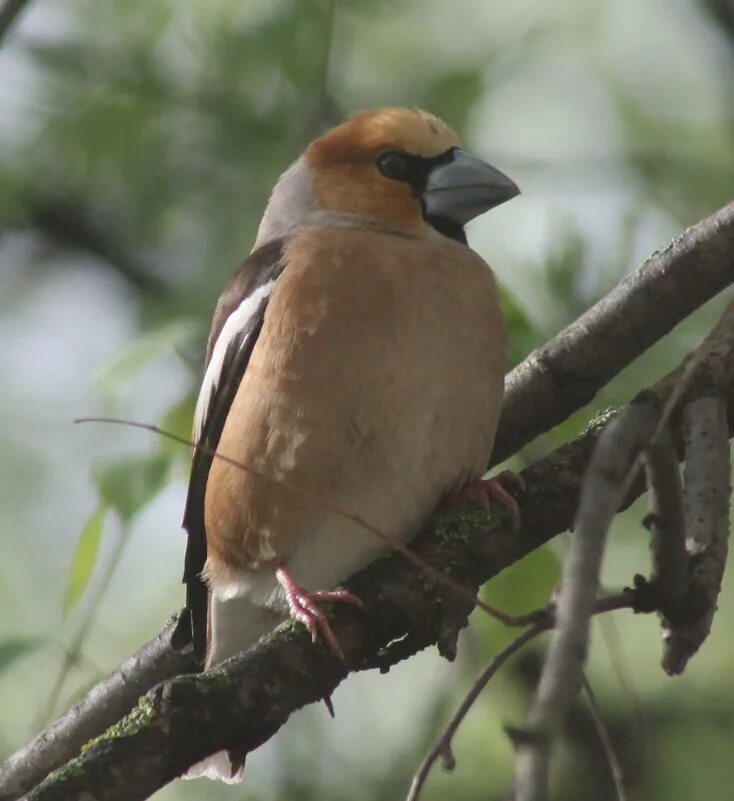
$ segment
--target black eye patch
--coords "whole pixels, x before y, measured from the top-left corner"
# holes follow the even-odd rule
[[[425,191],[430,172],[436,166],[453,160],[455,148],[451,148],[444,153],[432,158],[428,158],[415,155],[402,151],[386,151],[380,154],[376,161],[376,165],[381,174],[387,178],[408,183],[418,196]]]
[[[456,148],[451,148],[445,152],[435,157],[429,158],[418,156],[401,151],[386,151],[380,154],[375,162],[378,169],[383,176],[389,179],[408,183],[419,200],[421,205],[423,216],[431,226],[445,236],[463,244],[467,243],[466,237],[463,227],[458,223],[447,218],[426,215],[426,209],[423,195],[426,189],[430,172],[439,165],[453,161]]]

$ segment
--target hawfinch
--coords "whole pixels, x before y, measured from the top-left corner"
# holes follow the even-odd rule
[[[347,509],[397,541],[405,543],[445,496],[480,478],[489,459],[501,404],[506,358],[506,335],[494,277],[485,261],[466,245],[465,223],[518,194],[518,187],[501,172],[462,150],[458,136],[442,121],[419,109],[389,108],[362,112],[311,143],[279,179],[267,204],[252,252],[227,285],[216,307],[206,353],[206,367],[194,419],[195,450],[184,519],[188,542],[185,560],[186,608],[172,640],[176,648],[191,644],[207,668],[246,648],[290,615],[304,623],[316,639],[338,653],[338,643],[317,604],[323,600],[359,601],[337,585],[385,551],[384,543],[333,508]],[[241,780],[242,761],[231,754],[218,754],[194,767],[189,774]],[[268,477],[257,476],[211,454],[214,450]]]

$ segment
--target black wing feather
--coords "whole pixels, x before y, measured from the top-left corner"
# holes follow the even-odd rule
[[[263,325],[268,299],[265,296],[244,327],[229,343],[225,355],[220,376],[207,410],[197,448],[194,453],[183,522],[183,526],[188,534],[183,580],[186,585],[186,605],[172,634],[171,643],[174,648],[181,649],[192,643],[195,655],[201,662],[205,657],[207,639],[208,589],[201,575],[207,556],[207,546],[204,513],[204,505],[208,476],[226,419]],[[229,315],[250,295],[259,287],[278,277],[283,269],[283,240],[278,240],[254,252],[241,267],[223,295],[217,307],[207,350],[207,363],[211,357],[214,345]]]

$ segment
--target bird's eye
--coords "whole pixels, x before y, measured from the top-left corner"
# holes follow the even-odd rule
[[[395,180],[407,180],[409,171],[407,159],[403,154],[395,152],[385,152],[379,156],[376,163],[379,170],[385,177]]]

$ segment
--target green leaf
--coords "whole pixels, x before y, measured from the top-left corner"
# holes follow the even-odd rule
[[[155,497],[165,486],[169,475],[172,458],[169,452],[161,452],[150,456],[134,457],[115,461],[99,467],[94,471],[93,478],[103,502],[116,511],[125,523],[129,523],[141,509]]]
[[[18,660],[36,650],[45,643],[42,638],[17,637],[10,637],[0,640],[0,674],[6,671]]]
[[[107,511],[106,505],[102,504],[92,515],[83,527],[78,539],[72,560],[62,606],[62,613],[64,618],[78,602],[82,596],[88,584],[97,560]]]

